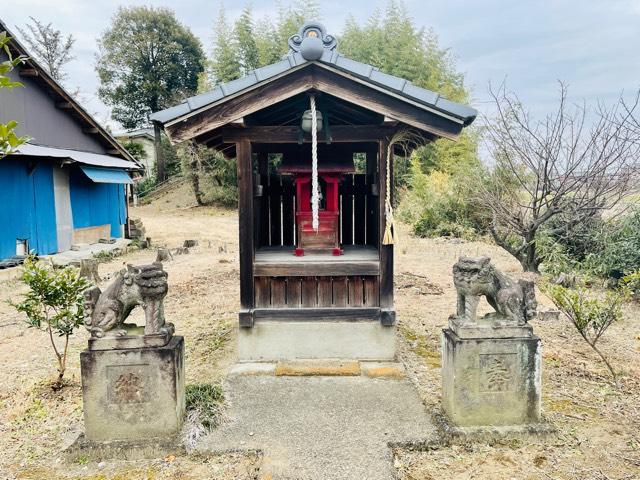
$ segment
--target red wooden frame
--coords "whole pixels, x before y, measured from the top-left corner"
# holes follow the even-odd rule
[[[320,251],[330,250],[335,256],[344,253],[340,247],[339,228],[339,183],[342,177],[338,174],[330,173],[319,173],[318,177],[324,181],[325,185],[324,199],[325,203],[324,208],[320,209],[318,213],[319,226],[317,231],[313,229],[312,222],[311,193],[311,173],[294,173],[294,179],[296,187],[296,211],[297,245],[294,255],[303,256],[305,249]]]

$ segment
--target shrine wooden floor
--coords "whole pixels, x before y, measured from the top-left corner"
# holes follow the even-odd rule
[[[256,250],[254,265],[254,275],[259,276],[321,276],[344,275],[379,275],[380,266],[378,250],[374,247],[368,246],[345,246],[343,255],[335,256],[330,253],[321,253],[305,250],[305,255],[299,257],[294,255],[294,246],[281,247],[264,247]]]

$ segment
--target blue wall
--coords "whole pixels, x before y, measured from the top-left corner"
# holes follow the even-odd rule
[[[0,259],[15,255],[16,249],[16,239],[28,239],[30,249],[41,255],[55,253],[57,249],[57,244],[52,164],[44,161],[30,161],[25,159],[5,158],[0,160]],[[30,166],[36,167],[30,172]]]
[[[74,229],[109,224],[111,225],[111,237],[121,237],[121,225],[126,224],[125,185],[120,184],[111,184],[95,183],[86,176],[79,167],[74,166],[70,172],[70,195]]]
[[[29,239],[29,249],[40,255],[57,253],[56,220],[52,163],[44,160],[10,157],[0,159],[0,260],[15,255],[16,249],[16,239]],[[73,229],[111,224],[111,237],[121,237],[121,227],[126,221],[125,185],[119,184],[106,184],[94,183],[76,165],[70,168],[70,194],[73,223]]]

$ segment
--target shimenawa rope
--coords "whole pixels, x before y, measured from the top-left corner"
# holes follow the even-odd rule
[[[385,230],[382,242],[383,245],[393,245],[396,239],[393,215],[393,208],[391,202],[391,165],[394,139],[387,145],[386,160],[386,177],[385,200]]]
[[[311,114],[311,121],[312,125],[311,129],[312,141],[312,194],[311,198],[312,214],[312,227],[316,233],[319,227],[319,217],[318,174],[317,143],[317,118],[315,96],[311,94],[310,98]]]

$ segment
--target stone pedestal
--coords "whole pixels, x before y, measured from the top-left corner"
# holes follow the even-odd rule
[[[451,422],[458,427],[523,427],[541,422],[541,360],[540,339],[534,336],[529,325],[504,327],[478,323],[470,325],[451,320],[449,328],[443,330],[442,345],[443,411]]]
[[[88,349],[81,353],[84,419],[87,440],[95,442],[165,439],[180,432],[184,419],[185,409],[184,341],[182,336],[174,336],[163,346],[152,346],[137,348]]]

